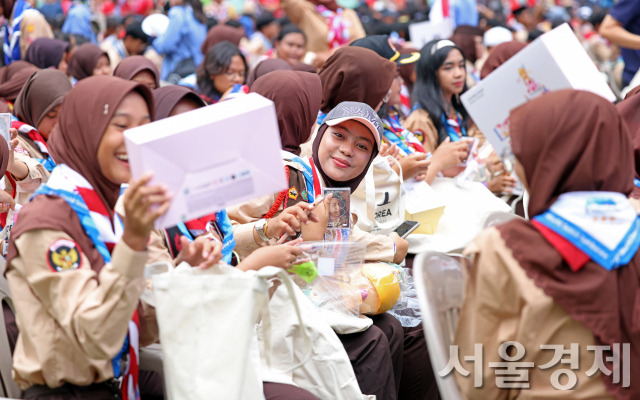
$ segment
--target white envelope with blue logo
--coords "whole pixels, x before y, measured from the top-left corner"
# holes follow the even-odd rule
[[[167,184],[174,197],[167,213],[156,221],[156,228],[165,228],[209,214],[232,205],[286,189],[287,183],[280,153],[281,145],[278,123],[273,102],[257,94],[253,93],[124,131],[131,171],[134,179],[138,179],[147,171],[153,171],[154,175],[151,184]]]

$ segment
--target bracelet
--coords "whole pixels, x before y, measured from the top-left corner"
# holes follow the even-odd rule
[[[267,234],[268,227],[268,223],[270,219],[266,219],[266,221],[264,225],[263,230],[264,237],[268,238],[267,239],[267,242],[270,239]]]

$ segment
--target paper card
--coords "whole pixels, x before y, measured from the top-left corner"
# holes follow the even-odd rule
[[[568,24],[563,25],[543,35],[523,49],[475,86],[461,96],[462,103],[476,124],[494,148],[497,155],[502,156],[510,145],[509,116],[511,110],[539,96],[552,91],[571,88],[590,91],[600,95],[610,101],[614,101],[615,97],[602,75],[591,61]]]
[[[174,196],[169,211],[154,224],[158,229],[174,226],[178,223],[200,217],[236,204],[286,189],[287,184],[281,157],[279,129],[273,102],[257,94],[249,94],[241,97],[168,118],[125,131],[125,139],[133,179],[139,179],[145,171],[154,171],[154,176],[150,184],[166,184]]]
[[[409,25],[409,33],[412,43],[419,49],[432,40],[441,39],[448,39],[453,33],[454,28],[452,18],[446,18],[441,21],[434,23],[430,21],[427,21],[415,23]]]
[[[335,271],[335,259],[333,258],[326,258],[320,257],[317,261],[318,275],[323,276],[329,276],[334,275]]]
[[[322,194],[325,199],[329,194],[333,194],[330,200],[329,209],[329,216],[328,229],[334,228],[341,229],[347,229],[351,227],[350,219],[350,198],[351,192],[349,188],[322,188]]]
[[[415,214],[424,211],[444,206],[445,205],[439,198],[437,194],[426,182],[422,181],[409,180],[403,183],[405,190],[406,201],[405,204],[406,211],[411,214]]]
[[[10,131],[11,125],[11,120],[12,114],[8,113],[0,113],[0,133],[7,143],[10,151],[11,149],[11,135]]]

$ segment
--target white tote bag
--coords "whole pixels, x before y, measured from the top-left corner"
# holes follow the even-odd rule
[[[292,302],[285,288],[281,286],[275,292],[269,303],[272,328],[272,340],[270,345],[272,352],[269,366],[263,357],[261,373],[264,381],[296,385],[312,393],[321,400],[340,400],[375,399],[375,396],[364,396],[361,392],[354,371],[344,347],[334,331],[329,320],[332,316],[328,315],[312,303],[298,287],[294,287],[295,296],[304,316],[305,328],[311,337],[313,350],[310,359],[297,369],[287,369],[289,365],[299,364],[307,357],[299,321],[295,316]],[[262,343],[266,344],[262,334],[261,324],[257,335]],[[371,320],[367,318],[361,322],[367,327],[371,325]],[[344,315],[344,319],[350,318]]]
[[[270,343],[270,322],[267,304],[268,300],[269,278],[278,276],[292,294],[292,283],[285,270],[273,267],[263,268],[259,271],[242,272],[226,265],[218,265],[206,270],[191,268],[185,262],[170,272],[153,276],[153,290],[162,347],[166,391],[168,399],[179,400],[221,399],[228,400],[264,400],[256,328],[257,318],[261,315],[266,344]],[[310,353],[311,343],[304,327],[300,332],[300,336]],[[295,297],[291,297],[294,308],[302,326],[301,316]],[[266,346],[265,355],[269,364],[270,349]]]
[[[405,209],[402,170],[398,161],[392,157],[381,157],[377,156],[373,161],[363,181],[351,196],[351,212],[356,214],[358,218],[357,225],[362,231],[387,235],[405,220]],[[392,160],[399,168],[400,174],[396,173],[391,167],[388,160]]]

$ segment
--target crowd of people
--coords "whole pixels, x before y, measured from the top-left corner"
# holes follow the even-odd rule
[[[290,269],[303,250],[299,243],[327,240],[336,197],[317,200],[324,190],[349,188],[353,203],[343,222],[351,228],[341,239],[365,244],[364,262],[411,270],[410,242],[394,231],[377,231],[357,222],[366,217],[355,209],[357,193],[374,174],[384,174],[383,180],[434,185],[465,173],[470,156],[484,166],[469,177],[485,195],[511,206],[520,217],[483,231],[463,250],[471,265],[465,271],[464,299],[455,335],[456,381],[464,399],[640,398],[640,386],[627,378],[640,370],[640,216],[640,0],[549,0],[475,1],[369,0],[361,3],[344,0],[180,0],[8,1],[3,2],[4,67],[0,68],[0,112],[12,114],[7,138],[0,137],[0,221],[4,271],[13,301],[1,303],[12,355],[13,377],[26,399],[162,399],[164,382],[157,373],[138,369],[138,349],[160,340],[154,308],[140,298],[149,283],[144,277],[144,266],[158,261],[207,268],[222,262],[244,272],[270,266]],[[173,195],[167,186],[151,183],[154,171],[133,180],[124,138],[126,130],[222,102],[233,102],[254,92],[274,102],[288,188],[160,231],[153,225],[170,207]],[[567,22],[617,98],[617,106],[594,93],[570,89],[549,92],[510,111],[511,156],[496,153],[459,98],[542,34]],[[372,324],[354,333],[337,332],[362,394],[382,400],[441,398],[422,325],[409,326],[389,312],[388,308],[366,313]],[[421,47],[410,37],[410,24],[449,17],[454,27],[449,38],[434,38]],[[264,382],[265,399],[316,399],[313,389],[277,382]],[[507,368],[512,379],[499,377],[497,367]]]

